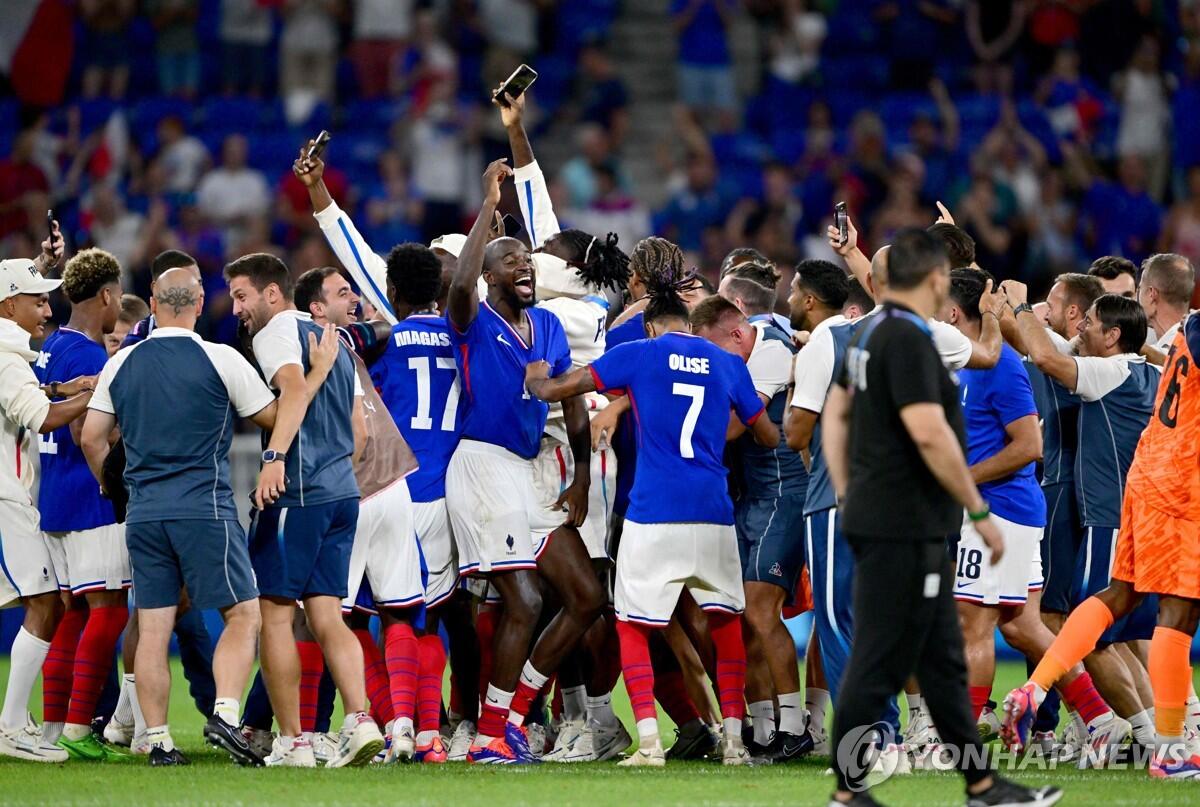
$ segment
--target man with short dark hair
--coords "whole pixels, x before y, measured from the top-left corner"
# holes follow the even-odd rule
[[[847,321],[856,319],[871,311],[875,307],[875,302],[857,278],[851,277],[848,280],[848,293],[841,313]]]
[[[1003,556],[1004,543],[971,476],[964,457],[963,421],[956,388],[934,348],[927,321],[941,307],[949,288],[949,266],[943,246],[927,232],[911,229],[898,232],[889,255],[889,282],[882,309],[856,333],[841,375],[831,391],[823,418],[824,448],[837,498],[843,505],[846,536],[856,556],[854,642],[835,712],[836,802],[874,804],[865,791],[870,764],[851,771],[883,739],[876,721],[890,698],[914,672],[943,741],[959,750],[970,804],[1051,805],[1061,796],[1056,789],[1029,790],[989,773],[970,712],[961,635],[952,595],[953,571],[945,550],[945,536],[960,528],[963,508],[996,561]],[[885,492],[904,488],[903,498],[888,497]]]
[[[1190,261],[1185,256],[1169,253],[1152,255],[1143,262],[1141,282],[1136,296],[1146,313],[1154,348],[1164,353],[1169,351],[1176,335],[1188,313],[1195,284],[1195,271]]]
[[[1089,267],[1087,274],[1099,278],[1104,288],[1105,293],[1131,298],[1136,297],[1137,281],[1137,268],[1133,262],[1122,257],[1109,255],[1096,259]]]
[[[926,230],[939,239],[946,250],[952,269],[974,267],[976,258],[976,247],[974,239],[964,230],[956,225],[948,222],[938,221]]]
[[[200,271],[196,260],[185,252],[173,249],[168,249],[158,254],[151,262],[151,293],[153,297],[156,280],[165,272],[175,268],[189,268],[200,280]],[[130,328],[125,338],[121,343],[121,347],[127,347],[137,343],[149,336],[156,324],[154,316],[150,314]]]

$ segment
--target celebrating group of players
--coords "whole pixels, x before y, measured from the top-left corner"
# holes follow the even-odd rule
[[[322,161],[304,147],[292,170],[309,191],[316,219],[344,269],[313,269],[295,280],[277,257],[247,254],[224,269],[245,337],[242,351],[202,341],[193,331],[205,297],[195,260],[172,250],[155,259],[150,316],[120,290],[121,266],[103,250],[85,250],[68,260],[60,281],[42,276],[57,257],[54,238],[41,259],[0,262],[0,399],[5,437],[0,449],[0,600],[25,605],[0,720],[0,754],[41,762],[147,753],[152,765],[186,764],[167,728],[168,641],[192,611],[219,609],[226,623],[213,655],[184,663],[194,690],[210,688],[204,737],[243,764],[343,766],[400,760],[505,764],[613,759],[634,744],[609,701],[621,674],[633,706],[639,747],[621,765],[662,766],[666,758],[719,757],[728,766],[829,754],[825,717],[852,654],[854,553],[844,537],[827,454],[847,447],[821,420],[828,393],[872,321],[898,262],[931,261],[950,276],[944,308],[926,329],[958,385],[971,475],[990,507],[964,515],[961,533],[949,537],[972,706],[982,733],[999,734],[1010,748],[1103,765],[1133,742],[1154,748],[1153,776],[1200,777],[1194,745],[1200,714],[1186,656],[1200,610],[1200,515],[1196,510],[1200,320],[1188,315],[1194,270],[1182,256],[1156,255],[1138,272],[1118,257],[1057,278],[1046,302],[1031,308],[1021,283],[994,283],[975,263],[971,238],[945,219],[925,231],[904,231],[868,260],[851,223],[828,234],[850,271],[821,260],[801,261],[789,291],[790,322],[775,315],[777,269],[751,249],[730,253],[714,294],[668,240],[647,237],[626,256],[615,240],[560,228],[522,122],[523,98],[500,106],[514,158],[487,166],[482,207],[471,231],[375,254],[324,187]],[[896,730],[880,765],[936,764],[944,747],[914,684],[903,736],[895,703],[880,718]],[[238,417],[263,428],[262,464],[248,536],[237,519],[227,457]],[[998,705],[991,701],[995,628],[1031,662],[1031,680]],[[809,608],[815,615],[803,686],[784,615]],[[73,314],[35,353],[28,347],[49,316],[47,294],[61,284]],[[497,207],[511,177],[530,244],[505,235]],[[123,633],[126,671],[114,709],[97,709]],[[656,699],[680,728],[665,753],[656,718]],[[42,725],[25,711],[39,671],[44,675]],[[444,630],[450,647],[451,699],[443,703]],[[335,692],[347,715],[339,733],[328,730]],[[1071,719],[1056,739],[1060,698]],[[878,495],[905,497],[905,478]],[[257,654],[262,668],[242,704]]]

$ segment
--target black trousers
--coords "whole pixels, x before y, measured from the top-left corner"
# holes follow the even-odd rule
[[[872,760],[866,744],[881,737],[866,730],[875,724],[890,734],[891,728],[877,722],[887,703],[914,673],[943,743],[959,750],[960,769],[970,785],[989,775],[970,705],[961,629],[953,596],[954,568],[947,555],[944,535],[919,542],[883,542],[847,535],[856,559],[853,599],[854,631],[851,652],[835,708],[833,745],[839,790],[861,789],[866,773],[862,762]]]

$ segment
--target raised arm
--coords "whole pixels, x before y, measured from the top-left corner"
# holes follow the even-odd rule
[[[845,262],[852,275],[873,297],[877,295],[871,277],[871,260],[858,247],[858,232],[847,214],[847,225],[848,237],[846,242],[842,244],[837,226],[831,225],[827,228],[827,235],[830,246]]]
[[[1027,291],[1025,285],[1008,279],[1001,284],[1001,288],[1013,310],[1020,339],[1025,348],[1030,359],[1041,372],[1055,379],[1071,392],[1075,391],[1078,383],[1078,367],[1073,357],[1061,353],[1054,345],[1046,333],[1043,325],[1032,312],[1027,303]]]
[[[554,378],[547,377],[551,366],[544,361],[530,363],[526,369],[526,387],[533,396],[549,403],[563,401],[573,396],[596,391],[595,379],[589,367],[578,368]]]
[[[447,302],[447,315],[452,326],[464,333],[474,320],[478,312],[478,280],[483,270],[484,254],[494,213],[500,201],[501,185],[506,178],[512,176],[513,172],[506,164],[506,160],[502,159],[490,163],[483,176],[484,201],[460,253],[456,268],[452,276]]]
[[[971,356],[966,366],[972,369],[990,369],[999,362],[1002,344],[1002,338],[1000,319],[1007,304],[1003,295],[992,291],[992,281],[988,280],[980,300],[979,309],[982,316],[981,334],[979,340],[971,340]]]
[[[501,119],[507,133],[513,157],[514,181],[517,187],[517,196],[525,228],[529,236],[531,248],[538,249],[552,236],[558,233],[561,228],[554,211],[544,176],[535,159],[533,150],[523,123],[526,94],[513,98],[506,94],[507,107],[495,102],[500,111]]]

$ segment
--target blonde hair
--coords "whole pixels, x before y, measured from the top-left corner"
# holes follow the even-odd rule
[[[68,261],[64,270],[62,288],[71,303],[76,304],[95,297],[106,285],[120,282],[121,270],[119,262],[111,253],[99,248],[90,248],[79,252]]]

